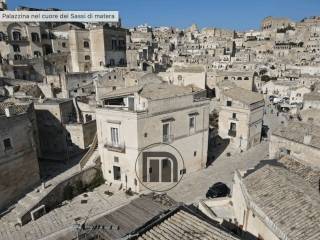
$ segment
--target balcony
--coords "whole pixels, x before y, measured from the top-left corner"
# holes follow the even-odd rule
[[[20,59],[9,59],[9,64],[16,66],[26,66],[30,64],[30,59],[29,59],[25,57],[21,57]]]
[[[126,50],[126,46],[118,46],[116,49],[116,50],[121,51],[125,51]]]
[[[106,148],[110,151],[118,152],[121,153],[125,153],[125,144],[123,143],[116,143],[112,142],[108,142],[103,146]]]
[[[164,135],[163,138],[163,143],[170,143],[174,141],[174,136],[172,135]]]
[[[228,136],[232,137],[236,137],[236,131],[234,130],[229,129],[228,134]]]
[[[24,44],[29,43],[29,41],[28,37],[24,36],[23,36],[19,38],[12,38],[10,41],[11,44],[18,43],[26,43]]]

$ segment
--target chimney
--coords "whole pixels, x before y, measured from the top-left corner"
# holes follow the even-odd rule
[[[5,108],[5,113],[6,117],[12,117],[14,114],[14,108],[13,110],[14,106],[9,106]]]

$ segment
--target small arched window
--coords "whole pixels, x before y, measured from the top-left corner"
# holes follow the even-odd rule
[[[244,80],[249,80],[249,77],[245,77]]]
[[[90,46],[88,41],[84,41],[84,48],[89,48]]]
[[[88,55],[86,55],[85,58],[85,60],[90,60],[90,56]]]
[[[238,77],[237,80],[242,80],[242,77]]]

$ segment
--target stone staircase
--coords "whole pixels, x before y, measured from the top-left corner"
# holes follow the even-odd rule
[[[86,165],[90,164],[94,164],[96,163],[92,163],[93,155],[97,154],[98,148],[98,142],[97,133],[96,133],[92,143],[88,151],[83,157],[80,161],[79,163],[80,167],[81,170],[86,167]]]

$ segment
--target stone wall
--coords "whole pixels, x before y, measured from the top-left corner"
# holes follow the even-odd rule
[[[275,240],[279,239],[272,231],[269,227],[264,221],[262,216],[257,215],[257,211],[255,211],[250,207],[255,206],[255,203],[251,201],[246,189],[243,183],[243,179],[240,172],[236,171],[234,176],[232,192],[232,200],[235,217],[235,219],[238,225],[244,232],[248,232],[252,234],[252,235],[256,237],[261,236],[261,239]],[[248,238],[244,237],[244,239],[252,239]]]
[[[21,224],[25,224],[31,220],[31,211],[37,208],[42,205],[46,206],[45,207],[47,212],[53,209],[66,200],[70,200],[74,197],[103,183],[103,180],[100,168],[91,167],[84,170],[76,173],[71,176],[58,184],[45,196],[37,204],[36,202],[33,208],[32,208],[22,216],[20,220]]]
[[[0,210],[4,209],[16,201],[34,187],[40,180],[39,167],[37,157],[36,142],[33,135],[33,126],[29,119],[27,114],[23,114],[11,117],[1,116],[0,119],[0,191]],[[12,146],[10,149],[4,149],[4,139],[10,139]]]
[[[89,146],[92,142],[96,132],[96,121],[95,120],[85,123],[80,123],[68,124],[66,125],[66,129],[69,133],[71,137],[72,143],[79,147],[80,149],[84,149],[89,147]]]
[[[301,160],[307,163],[316,168],[320,166],[320,158],[319,160],[320,153],[320,149],[318,148],[307,145],[294,141],[289,140],[276,135],[271,135],[269,147],[269,152],[270,158],[279,158],[281,154],[285,154],[287,152],[291,156],[296,159]]]

